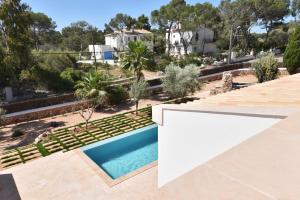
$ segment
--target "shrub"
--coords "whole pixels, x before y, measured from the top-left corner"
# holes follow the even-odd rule
[[[117,105],[126,102],[129,98],[129,94],[127,90],[121,86],[114,86],[116,87],[111,87],[106,90],[108,94],[108,104],[113,105]]]
[[[164,56],[157,57],[156,60],[156,66],[157,70],[162,71],[164,71],[166,66],[170,64],[172,62],[172,58],[168,56],[162,55]]]
[[[139,79],[141,80],[136,80],[132,85],[130,91],[130,96],[133,100],[135,102],[136,108],[135,113],[136,111],[136,115],[138,115],[138,110],[139,102],[142,98],[146,97],[146,91],[148,86],[147,82],[143,79]]]
[[[38,85],[46,89],[53,91],[59,92],[68,91],[72,91],[73,89],[73,83],[67,80],[64,80],[60,75],[59,71],[56,71],[55,69],[47,67],[48,66],[35,66],[32,71],[32,74],[34,78]]]
[[[181,67],[182,68],[188,65],[193,64],[197,66],[200,66],[202,64],[201,60],[200,60],[196,57],[193,55],[186,55],[185,57],[178,59],[175,63]]]
[[[267,56],[261,57],[258,61],[253,63],[252,66],[252,67],[259,82],[260,83],[267,81],[273,80],[277,78],[279,73],[278,67],[278,63],[274,55],[272,54],[268,54]]]
[[[299,67],[300,69],[300,27],[297,27],[295,31],[290,37],[287,47],[284,53],[284,60],[283,58],[284,64],[289,72],[290,73],[292,74],[296,72]]]
[[[193,93],[198,89],[200,89],[200,85],[198,81],[199,72],[198,71],[197,67],[194,65],[189,65],[184,68],[183,69],[173,63],[166,67],[165,73],[165,77],[162,79],[163,83],[163,87],[165,91],[169,94],[171,98],[176,98],[183,97],[189,94],[189,93]]]
[[[56,128],[64,125],[64,123],[62,122],[53,121],[49,123],[49,127]]]
[[[18,129],[16,130],[14,130],[12,134],[13,139],[14,138],[19,137],[25,134],[24,133],[22,130]]]
[[[61,79],[67,82],[69,82],[70,85],[71,83],[71,87],[74,87],[75,83],[80,80],[81,80],[82,74],[83,73],[79,70],[75,70],[74,68],[67,68],[62,72],[60,74]]]
[[[39,59],[39,63],[51,68],[55,70],[56,71],[61,72],[65,70],[67,68],[76,68],[78,67],[77,64],[75,57],[71,55],[67,54],[48,54],[41,56]]]

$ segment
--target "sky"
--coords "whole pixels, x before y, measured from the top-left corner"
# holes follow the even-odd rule
[[[90,24],[102,30],[104,29],[104,24],[109,22],[117,13],[122,13],[127,14],[133,17],[137,17],[143,14],[150,17],[151,11],[158,9],[163,5],[167,4],[171,0],[84,0],[86,1],[80,0],[21,0],[30,6],[34,12],[41,12],[46,14],[50,17],[56,22],[58,31],[61,31],[62,28],[70,25],[70,23],[75,22],[82,20],[86,21]],[[192,4],[198,3],[209,2],[215,6],[219,6],[220,0],[186,0],[187,3]],[[263,28],[258,26],[254,26],[251,31],[261,33],[266,31]]]
[[[152,10],[159,9],[162,5],[166,4],[171,0],[84,0],[86,1],[80,0],[24,0],[21,2],[27,3],[31,7],[34,12],[41,12],[46,14],[54,20],[57,24],[57,30],[60,30],[64,27],[70,25],[70,23],[75,22],[80,20],[84,20],[100,29],[104,29],[104,24],[109,22],[117,13],[124,13],[129,15],[133,17],[137,17],[143,14],[150,16]],[[206,2],[208,0],[187,0],[187,3],[191,4],[200,3]],[[211,0],[209,2],[216,6],[219,4],[220,0]]]

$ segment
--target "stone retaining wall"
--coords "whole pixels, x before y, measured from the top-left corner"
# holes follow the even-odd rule
[[[70,93],[66,94],[47,97],[32,99],[18,102],[8,103],[10,104],[5,104],[2,106],[6,111],[6,113],[10,113],[22,111],[31,109],[49,106],[59,104],[70,102],[74,101],[75,99],[74,93]]]
[[[61,106],[47,109],[47,108],[31,112],[18,115],[15,115],[7,117],[3,120],[1,122],[2,125],[6,125],[24,122],[45,118],[57,115],[60,115],[72,112],[74,112],[81,109],[82,106],[86,106],[86,102],[80,102],[69,105]]]

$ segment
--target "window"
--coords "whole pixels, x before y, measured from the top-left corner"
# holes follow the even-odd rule
[[[196,33],[195,38],[196,41],[200,40],[199,39],[199,35],[200,34]]]
[[[134,41],[137,41],[137,37],[135,35],[134,37]]]

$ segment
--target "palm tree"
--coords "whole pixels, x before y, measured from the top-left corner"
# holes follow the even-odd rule
[[[84,107],[83,105],[81,108],[79,113],[81,116],[85,121],[85,127],[87,131],[87,129],[89,120],[90,120],[94,112],[97,107],[105,102],[107,95],[106,91],[105,90],[108,85],[108,82],[106,77],[96,72],[90,72],[84,76],[82,80],[78,82],[78,83],[75,87],[76,89],[75,94],[78,99],[82,101],[86,101],[87,102]]]
[[[125,52],[126,53],[121,54],[121,61],[123,68],[123,69],[131,71],[133,71],[136,75],[138,82],[143,76],[142,70],[147,68],[149,66],[151,54],[147,46],[141,41],[134,41],[136,42],[131,41],[128,45],[129,51]]]

